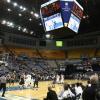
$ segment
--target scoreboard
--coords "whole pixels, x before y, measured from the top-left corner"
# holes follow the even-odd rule
[[[42,5],[41,6],[41,15],[44,27],[44,28],[46,32],[61,28],[63,27],[63,21],[61,13],[61,9],[60,2],[59,0],[52,0]]]
[[[73,15],[74,14],[81,19],[83,15],[83,8],[76,2],[74,2],[72,10]]]
[[[53,1],[55,2],[50,2],[50,5],[48,2],[48,5],[46,4],[43,5],[45,6],[41,5],[44,7],[41,7],[41,12],[43,17],[47,17],[53,15],[53,14],[61,12],[60,1]]]
[[[64,28],[64,27],[69,29],[72,30],[72,31],[77,33],[80,25],[81,19],[83,15],[83,7],[75,0],[52,0],[48,2],[41,5],[40,13],[43,25],[46,32],[54,31],[55,30]]]

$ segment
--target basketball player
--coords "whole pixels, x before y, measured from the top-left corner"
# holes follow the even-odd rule
[[[56,76],[53,77],[52,88],[55,88],[56,80]]]
[[[7,82],[10,88],[11,82],[11,75],[9,74],[6,76]]]
[[[38,87],[38,80],[39,82],[38,76],[35,76],[34,84],[33,88],[35,88],[35,85],[37,89]]]
[[[5,97],[6,85],[6,79],[5,75],[1,75],[0,80],[0,90],[3,89],[2,97]]]
[[[56,77],[56,83],[58,83],[59,85],[60,81],[60,76],[58,74]]]
[[[61,74],[61,78],[60,83],[63,84],[64,82],[64,76],[65,75]]]
[[[15,73],[12,73],[11,76],[11,85],[14,86],[15,78]]]
[[[31,86],[31,81],[32,83],[31,76],[32,75],[28,74],[24,77],[26,77],[25,80],[25,85],[27,88]]]
[[[20,78],[19,84],[23,89],[24,87],[24,82],[25,84],[24,79],[24,75],[21,75]]]

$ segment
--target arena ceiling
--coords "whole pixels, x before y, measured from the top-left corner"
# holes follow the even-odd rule
[[[39,15],[40,5],[48,1],[49,0],[0,0],[0,33],[4,32],[8,32],[9,31],[15,33],[26,34],[30,34],[31,36],[40,38],[41,37],[45,34],[45,32],[41,23],[41,20]],[[84,8],[85,9],[84,13],[84,17],[83,17],[79,31],[79,34],[82,34],[95,31],[100,31],[100,0],[77,0]]]

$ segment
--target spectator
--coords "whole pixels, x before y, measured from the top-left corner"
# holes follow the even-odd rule
[[[68,84],[65,84],[64,87],[64,91],[60,93],[62,94],[59,95],[59,100],[70,100],[74,97],[76,96],[72,93]]]
[[[76,100],[76,93],[75,88],[75,84],[71,84],[71,88],[70,88],[72,93],[75,95],[72,100]]]
[[[52,89],[49,85],[48,90],[47,97],[43,100],[58,100],[58,98],[56,92],[52,90]]]
[[[87,82],[87,87],[91,87],[91,83],[89,79]]]
[[[82,95],[83,91],[81,86],[80,83],[77,83],[75,89],[76,94],[76,98],[80,99],[80,98]]]
[[[97,91],[96,92],[97,88],[98,80],[98,76],[96,75],[92,75],[90,78],[91,86],[90,87],[86,87],[83,92],[82,98],[84,99],[82,100],[100,100],[100,99],[96,99]]]

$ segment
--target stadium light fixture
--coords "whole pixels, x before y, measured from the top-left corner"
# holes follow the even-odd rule
[[[23,8],[23,6],[20,6],[21,11]]]
[[[26,11],[26,8],[24,6],[23,11]]]
[[[14,23],[11,22],[10,21],[8,26],[14,28]]]
[[[51,36],[50,34],[49,34],[47,34],[45,35],[48,40]]]
[[[35,13],[32,11],[29,13],[33,15]]]
[[[30,32],[31,36],[34,32],[32,31]]]
[[[8,3],[12,2],[10,1],[12,0],[7,0]]]
[[[22,14],[21,13],[18,14],[21,18]]]
[[[13,2],[14,7],[18,6],[19,5],[15,2],[14,4]]]
[[[14,25],[11,21],[9,24],[9,26],[13,26]]]
[[[9,21],[3,20],[2,19],[1,24],[2,24],[12,28],[16,28],[20,31],[21,30],[26,33],[29,33],[28,29],[27,28],[23,28],[19,25],[15,26],[17,25],[14,25],[14,23]],[[35,31],[30,31],[30,35],[31,34],[35,33],[33,32]]]
[[[12,27],[14,27],[14,24],[13,23],[8,21],[7,24],[7,26]]]
[[[29,20],[30,21],[32,21],[31,17]]]
[[[35,13],[34,15],[37,19],[39,16],[39,14]]]
[[[11,9],[9,8],[6,10],[9,12],[11,12]]]
[[[40,26],[43,24],[39,23]]]
[[[6,25],[6,20],[3,20],[1,23],[4,25],[5,23]]]
[[[28,30],[25,28],[24,27],[23,32],[26,32]]]
[[[6,24],[7,24],[8,27],[10,24],[10,22],[8,20]]]
[[[26,8],[22,6],[19,7],[19,8],[24,11],[26,11]]]
[[[19,32],[21,29],[20,25],[18,28]]]

